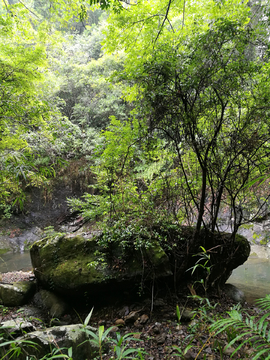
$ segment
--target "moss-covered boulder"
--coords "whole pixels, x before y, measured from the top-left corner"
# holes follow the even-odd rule
[[[185,283],[192,284],[199,288],[202,283],[205,290],[211,288],[220,288],[224,285],[234,269],[241,265],[248,259],[250,252],[250,245],[248,241],[245,237],[238,234],[234,237],[231,233],[219,232],[213,232],[202,229],[198,235],[195,242],[193,242],[195,230],[193,227],[185,226],[169,223],[163,223],[155,225],[152,229],[159,237],[161,245],[168,255],[177,284],[179,287]]]
[[[0,284],[0,304],[6,306],[19,306],[27,303],[33,294],[34,294],[36,285],[35,282],[31,281],[19,281],[21,282],[16,282],[12,284]]]
[[[34,243],[30,251],[31,259],[37,281],[44,287],[48,289],[71,298],[92,297],[97,298],[105,294],[112,294],[116,292],[128,292],[133,290],[138,291],[141,284],[153,279],[164,278],[172,275],[171,269],[168,257],[157,242],[153,242],[151,246],[147,248],[143,247],[137,248],[130,246],[126,248],[119,243],[111,246],[103,247],[99,245],[98,236],[87,239],[81,236],[62,236],[49,239],[43,239]]]

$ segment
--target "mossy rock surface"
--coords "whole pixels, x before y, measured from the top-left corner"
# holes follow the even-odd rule
[[[109,292],[112,287],[119,283],[128,284],[134,286],[135,282],[140,282],[143,277],[144,280],[151,279],[154,275],[156,278],[172,276],[168,257],[157,242],[150,249],[125,249],[120,246],[115,245],[108,249],[101,248],[98,244],[98,237],[87,239],[81,236],[62,236],[51,239],[43,239],[33,244],[30,251],[31,259],[35,275],[39,283],[46,288],[61,294],[67,294],[71,296],[80,296],[86,293],[105,292]]]
[[[231,274],[232,270],[243,264],[248,258],[250,251],[250,245],[245,237],[238,235],[233,239],[230,233],[212,233],[202,230],[195,247],[187,253],[188,245],[194,233],[194,229],[190,227],[183,227],[169,224],[155,227],[152,232],[145,232],[139,247],[135,233],[124,238],[120,231],[121,240],[105,241],[102,234],[96,235],[89,239],[78,235],[57,236],[50,239],[43,239],[33,244],[30,253],[35,275],[40,285],[47,289],[72,299],[82,298],[93,299],[112,297],[113,294],[117,294],[116,298],[122,297],[124,293],[130,293],[139,292],[141,286],[151,288],[153,280],[164,286],[175,286],[175,279],[179,287],[184,283],[197,283],[207,280],[207,288],[223,286]],[[210,256],[209,261],[205,262],[201,249],[205,249]],[[193,273],[192,269],[199,263],[205,266],[197,266]],[[143,244],[152,244],[146,248]],[[210,274],[207,268],[211,269]]]
[[[31,281],[20,281],[12,284],[0,284],[0,304],[4,305],[5,306],[20,306],[27,303],[34,293],[36,285],[35,282]]]

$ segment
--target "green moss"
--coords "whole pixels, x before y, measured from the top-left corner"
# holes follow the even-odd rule
[[[5,254],[11,250],[9,249],[0,249],[0,256]]]
[[[246,229],[252,229],[253,228],[253,224],[243,224],[242,226],[241,224],[241,228]]]
[[[91,259],[87,258],[80,258],[76,257],[74,260],[66,261],[60,264],[52,271],[51,275],[52,281],[55,281],[58,285],[62,285],[66,286],[68,283],[70,288],[76,285],[76,286],[89,283],[100,283],[106,277],[106,273],[96,267],[88,267],[87,264],[91,263]]]
[[[250,245],[248,241],[244,236],[237,234],[236,234],[235,238],[235,242],[238,243],[241,248],[241,250],[247,258],[249,256],[250,252]]]
[[[263,238],[260,242],[261,245],[267,245],[268,241],[268,239],[267,238]]]

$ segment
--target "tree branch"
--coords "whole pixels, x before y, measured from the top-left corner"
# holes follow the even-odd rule
[[[154,44],[155,44],[159,37],[161,33],[163,28],[166,21],[167,19],[170,25],[171,25],[169,20],[168,20],[168,16],[170,8],[172,1],[173,0],[169,0],[169,4],[168,2],[166,13],[164,18],[160,29],[154,42]]]

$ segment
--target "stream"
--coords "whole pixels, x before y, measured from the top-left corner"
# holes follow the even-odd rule
[[[0,255],[0,273],[5,272],[20,271],[30,271],[32,268],[30,257],[30,251],[26,251],[22,252],[10,252]]]
[[[255,257],[251,256],[245,263],[233,271],[233,273],[227,282],[236,286],[245,293],[247,301],[251,303],[254,303],[256,299],[263,297],[268,294],[270,294],[270,260],[268,259]]]
[[[227,282],[236,286],[244,292],[248,302],[254,303],[255,300],[268,294],[270,294],[270,249],[260,247],[257,249],[252,248],[251,255],[247,261],[241,266],[234,270],[232,275]],[[21,253],[16,253],[10,252],[0,256],[0,272],[20,271],[18,270],[27,271],[32,269],[29,251],[25,251]]]

